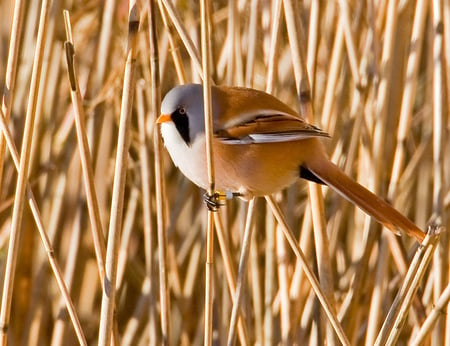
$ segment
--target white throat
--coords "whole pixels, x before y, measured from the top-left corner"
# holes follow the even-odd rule
[[[180,135],[173,122],[161,123],[161,133],[164,140],[164,144],[168,151],[174,164],[181,170],[183,174],[196,184],[206,189],[208,187],[206,174],[205,139],[204,133],[196,136],[189,147]]]

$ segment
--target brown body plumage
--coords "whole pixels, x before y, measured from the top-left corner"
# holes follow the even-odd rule
[[[344,174],[339,168],[329,161],[319,137],[329,136],[317,127],[309,124],[296,112],[272,95],[254,89],[230,87],[212,87],[213,122],[214,131],[213,148],[215,166],[216,188],[221,191],[238,192],[245,198],[270,194],[280,190],[291,184],[300,176],[325,183],[375,218],[385,226],[396,233],[401,230],[421,242],[425,234],[408,219],[383,200]],[[162,104],[162,114],[158,120],[166,146],[174,162],[189,179],[202,188],[208,188],[204,127],[202,86],[197,84],[190,84],[174,88],[166,96]]]

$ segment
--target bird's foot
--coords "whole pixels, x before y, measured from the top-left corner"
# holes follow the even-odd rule
[[[209,211],[214,212],[218,211],[219,207],[224,204],[223,203],[223,198],[221,201],[221,197],[220,193],[216,192],[210,195],[207,191],[203,196],[204,201]]]
[[[240,197],[241,195],[240,193],[230,192],[228,191],[224,193],[216,192],[212,194],[212,195],[207,192],[203,195],[204,201],[209,211],[215,212],[218,211],[218,210],[220,206],[225,204],[225,199],[230,199],[234,197]]]

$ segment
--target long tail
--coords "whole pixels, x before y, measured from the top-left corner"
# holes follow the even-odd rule
[[[421,244],[426,234],[407,218],[382,199],[364,187],[353,180],[340,170],[337,166],[327,159],[317,158],[304,165],[302,169],[306,169],[348,200],[355,204],[382,224],[387,228],[397,234],[399,230],[404,231],[407,235],[415,237]]]

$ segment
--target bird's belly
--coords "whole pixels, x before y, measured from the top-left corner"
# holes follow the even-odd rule
[[[292,184],[299,176],[299,167],[301,164],[301,158],[297,155],[293,155],[293,151],[284,143],[256,144],[234,145],[224,144],[220,143],[215,147],[218,154],[216,169],[217,184],[224,184],[226,189],[237,191],[249,197],[254,196],[261,196],[271,194],[280,190]],[[234,182],[230,180],[234,177]]]
[[[292,184],[299,176],[299,168],[311,150],[304,150],[306,142],[311,140],[303,140],[300,146],[298,142],[293,142],[258,144],[225,144],[214,138],[213,142],[216,190],[224,192],[229,191],[242,193],[245,197],[260,196],[276,192]],[[192,145],[188,146],[180,137],[170,138],[171,133],[162,129],[165,145],[174,163],[188,179],[202,188],[207,189],[208,185],[206,158],[205,139],[197,137]],[[315,139],[310,145],[315,146]]]

